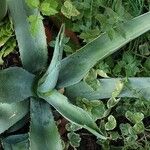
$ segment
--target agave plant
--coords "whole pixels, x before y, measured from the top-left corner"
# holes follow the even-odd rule
[[[52,60],[49,66],[47,64],[48,57],[46,39],[42,20],[37,20],[35,27],[38,29],[34,37],[29,30],[30,26],[28,19],[27,18],[33,15],[41,16],[37,9],[32,9],[27,6],[24,0],[8,0],[4,2],[0,0],[1,6],[7,4],[8,10],[12,18],[21,59],[23,67],[11,67],[0,71],[0,129],[1,139],[4,149],[9,150],[11,149],[16,150],[25,150],[29,149],[34,150],[42,149],[49,150],[59,150],[63,149],[61,140],[53,115],[52,106],[64,117],[71,122],[81,127],[86,129],[100,139],[106,140],[108,137],[104,135],[95,122],[95,121],[89,113],[73,104],[73,100],[78,96],[80,96],[92,99],[106,98],[110,98],[115,88],[115,84],[119,79],[104,79],[100,80],[102,84],[98,90],[94,91],[85,84],[82,79],[93,66],[99,61],[117,51],[122,46],[144,33],[150,30],[150,12],[131,20],[123,25],[126,34],[126,38],[118,34],[117,33],[111,41],[105,33],[95,39],[91,42],[80,49],[72,55],[63,59],[62,58],[63,49],[64,25],[61,28],[56,39],[55,47]],[[143,97],[150,99],[150,78],[129,78],[128,84],[133,88],[141,92]],[[29,114],[30,116],[30,128],[29,133],[13,135],[7,137],[2,133],[14,131],[21,127]],[[123,87],[123,90],[118,92],[114,97],[137,97],[129,89]],[[65,87],[65,92],[63,96],[58,90]]]

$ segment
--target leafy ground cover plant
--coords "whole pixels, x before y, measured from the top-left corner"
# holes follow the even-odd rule
[[[99,61],[107,57],[116,51],[130,41],[144,33],[150,30],[149,22],[150,18],[150,12],[122,24],[125,32],[125,38],[117,32],[111,40],[107,33],[102,34],[75,53],[63,59],[62,58],[64,43],[64,25],[62,26],[56,39],[53,57],[49,66],[47,68],[47,63],[48,59],[46,39],[43,26],[41,19],[36,19],[32,16],[41,17],[36,6],[35,9],[28,7],[24,0],[8,0],[7,4],[12,18],[21,58],[23,68],[17,67],[8,68],[0,71],[0,87],[1,117],[0,132],[6,134],[0,134],[4,149],[44,149],[63,149],[62,143],[54,120],[52,108],[49,106],[51,105],[63,116],[72,123],[77,125],[76,129],[71,128],[68,137],[70,139],[72,146],[77,147],[80,140],[80,137],[74,132],[80,128],[85,128],[97,137],[98,141],[104,148],[108,147],[110,138],[114,139],[118,138],[118,133],[111,133],[111,130],[115,129],[117,123],[115,117],[109,113],[120,101],[119,97],[138,97],[136,93],[140,93],[140,98],[148,99],[150,98],[149,87],[150,78],[129,78],[128,80],[118,79],[106,79],[100,80],[101,87],[96,88],[91,87],[85,82],[81,81],[92,67]],[[132,139],[134,144],[138,134],[144,131],[143,122],[143,114],[137,113],[131,113],[132,110],[126,112],[125,116],[134,126],[132,127],[128,124],[120,125],[122,136],[126,137],[126,143]],[[27,113],[30,113],[30,126],[29,133],[25,134],[7,136],[12,132],[23,126],[26,120]],[[102,101],[94,100],[96,99],[103,99],[108,97],[109,99],[105,107]],[[58,92],[59,88],[66,88],[64,96]],[[34,26],[37,30],[31,33],[32,27],[34,21]],[[133,146],[130,142],[131,145],[126,144],[129,148]],[[64,4],[64,7],[70,5],[72,4]],[[100,122],[94,122],[100,118]],[[86,76],[85,81],[89,80]],[[92,78],[91,83],[95,82]],[[77,144],[72,142],[78,141]],[[130,90],[134,88],[134,92]],[[66,8],[63,8],[64,13]],[[76,98],[80,96],[82,98]]]

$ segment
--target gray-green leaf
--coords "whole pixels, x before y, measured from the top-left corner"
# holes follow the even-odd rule
[[[66,96],[71,100],[75,100],[77,96],[78,97],[84,97],[90,100],[100,99],[107,98],[111,98],[112,96],[112,94],[116,87],[116,82],[117,84],[118,80],[122,80],[124,79],[116,78],[117,79],[113,78],[109,79],[100,79],[100,87],[96,90],[98,91],[94,91],[84,82],[80,82],[72,86],[66,88],[65,93]],[[122,91],[117,97],[135,97],[137,98],[142,97],[148,100],[150,99],[150,78],[148,77],[142,78],[144,77],[140,77],[138,78],[129,78],[128,81],[124,87]]]
[[[28,101],[24,101],[26,102],[11,103],[13,104],[0,103],[0,134],[7,130],[8,129],[13,125],[20,120],[28,113],[29,109],[29,105]]]
[[[142,15],[129,21],[124,24],[123,25],[124,31],[125,29],[126,38],[122,37],[122,35],[118,33],[115,34],[112,40],[108,37],[106,33],[103,34],[98,37],[83,47],[75,53],[66,58],[62,61],[62,65],[59,77],[58,85],[56,86],[61,87],[66,87],[74,84],[79,82],[87,73],[98,61],[103,59],[115,52],[123,46],[132,40],[144,33],[150,30],[150,12],[147,13]]]
[[[61,62],[63,50],[63,40],[65,27],[66,26],[62,25],[58,35],[56,39],[54,52],[53,57],[49,66],[46,72],[43,76],[39,81],[38,84],[38,88],[37,90],[44,93],[50,91],[55,87],[57,82],[60,69]]]
[[[106,137],[101,134],[99,129],[96,124],[92,118],[89,113],[78,107],[72,104],[68,101],[67,97],[66,97],[55,90],[52,91],[48,93],[44,93],[46,94],[39,93],[39,96],[44,99],[50,104],[61,114],[68,120],[88,130],[99,138],[106,139]]]
[[[31,150],[41,150],[44,146],[44,150],[62,150],[62,147],[59,132],[58,134],[58,130],[54,120],[53,115],[51,111],[50,106],[47,102],[45,102],[41,99],[32,99],[31,102],[31,108],[30,106],[31,116],[30,132],[29,136],[30,140],[30,146]]]
[[[0,102],[5,103],[10,103],[22,101],[27,98],[31,96],[33,96],[32,86],[33,86],[34,79],[34,75],[33,75],[21,68],[17,67],[13,67],[11,68],[5,69],[0,71]]]
[[[13,135],[9,136],[6,138],[2,140],[2,143],[4,150],[29,150],[29,146],[28,135],[26,134],[20,134],[18,135]]]
[[[42,21],[41,19],[37,19],[37,21],[35,27],[37,30],[36,34],[33,36],[30,31],[30,25],[27,18],[31,15],[40,16],[40,15],[37,9],[34,10],[29,8],[25,3],[25,0],[8,0],[7,3],[8,3],[8,7],[10,11],[11,16],[13,20],[14,27],[19,48],[20,56],[22,61],[23,67],[29,71],[34,73],[46,67],[47,63],[48,56],[47,53],[47,46],[45,33]]]

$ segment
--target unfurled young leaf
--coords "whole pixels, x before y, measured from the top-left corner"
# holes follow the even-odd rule
[[[66,0],[64,3],[64,4],[61,9],[61,11],[64,15],[65,16],[70,19],[71,17],[78,16],[80,13],[75,7],[72,3],[71,0]]]
[[[116,126],[117,125],[116,120],[114,117],[115,116],[110,115],[108,118],[108,121],[105,125],[105,129],[109,131],[109,130],[113,130]]]
[[[61,62],[63,51],[63,41],[64,35],[65,25],[62,25],[58,35],[56,39],[54,51],[53,57],[49,66],[46,72],[43,76],[39,81],[38,83],[38,87],[37,91],[39,91],[45,93],[50,91],[54,89],[57,83],[58,78],[60,69],[61,67]]]

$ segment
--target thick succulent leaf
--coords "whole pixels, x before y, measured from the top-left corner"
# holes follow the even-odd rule
[[[13,135],[6,138],[2,140],[2,143],[4,150],[29,150],[29,147],[28,134],[21,134],[19,135]]]
[[[55,47],[53,57],[47,71],[46,72],[43,76],[39,81],[38,86],[38,90],[43,92],[43,93],[48,91],[54,89],[54,86],[55,88],[57,82],[60,69],[61,62],[63,50],[63,40],[62,42],[64,35],[64,31],[65,27],[63,24],[56,39]]]
[[[6,134],[9,134],[15,132],[20,129],[22,128],[28,123],[29,119],[29,115],[27,113],[27,115],[17,122],[6,131]]]
[[[17,67],[13,67],[11,68],[5,69],[0,71],[0,102],[3,103],[9,103],[21,101],[33,95],[32,91],[32,87],[34,80],[34,75],[33,75],[21,68]]]
[[[115,34],[112,40],[110,39],[106,33],[103,34],[88,44],[83,47],[78,51],[72,55],[71,55],[63,60],[62,61],[62,66],[60,72],[58,83],[57,87],[66,87],[74,84],[80,81],[95,64],[100,60],[101,60],[110,55],[116,51],[127,43],[144,33],[150,30],[150,12],[133,19],[127,23],[123,24],[123,28],[125,32],[126,36],[125,38],[118,33]]]
[[[106,139],[106,137],[105,137],[101,134],[99,129],[96,124],[92,118],[89,113],[78,107],[70,103],[69,102],[67,98],[68,97],[66,97],[55,90],[52,91],[44,94],[40,94],[39,92],[39,96],[44,99],[50,104],[61,114],[68,120],[75,124],[76,124],[88,130],[99,138]]]
[[[12,126],[21,119],[28,113],[29,109],[29,105],[28,101],[25,101],[23,102],[14,103],[10,104],[4,103],[0,103],[0,134],[2,133]]]
[[[7,9],[6,0],[0,0],[0,21],[4,18],[7,12]]]
[[[66,88],[65,93],[66,91],[65,96],[66,94],[69,98],[70,99],[74,99],[77,97],[85,97],[85,98],[93,100],[98,99],[108,98],[112,97],[112,94],[115,89],[116,89],[116,84],[117,86],[118,81],[122,81],[122,80],[118,78],[112,78],[110,79],[100,79],[100,87],[95,91],[87,84],[84,82],[83,81],[76,84],[72,86]],[[125,83],[125,84],[122,91],[117,97],[134,97],[139,98],[137,97],[142,97],[148,100],[150,100],[150,78],[146,77],[144,78],[140,77],[142,78],[129,78],[127,83]]]
[[[50,106],[47,102],[45,102],[41,99],[32,99],[31,102],[30,112],[31,112],[30,132],[29,136],[30,144],[30,149],[33,150],[42,150],[44,147],[44,150],[61,150],[64,148],[62,148],[60,136],[58,132],[57,127],[54,120],[53,115],[51,111]]]
[[[39,19],[40,14],[39,14],[38,10],[34,9],[29,9],[25,3],[25,0],[7,0],[9,10],[10,10],[11,17],[12,17],[16,35],[17,40],[19,48],[21,58],[22,62],[24,68],[31,72],[35,72],[40,70],[44,68],[46,66],[47,60],[47,47],[46,40],[42,19]],[[37,19],[35,22],[35,27],[37,31],[36,31],[35,35],[32,35],[32,34],[30,30],[29,31],[30,27],[27,17],[31,15],[37,15]]]

